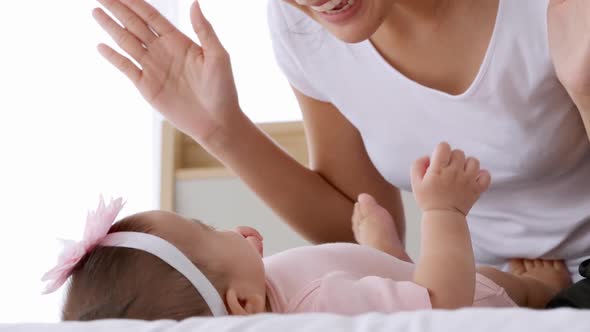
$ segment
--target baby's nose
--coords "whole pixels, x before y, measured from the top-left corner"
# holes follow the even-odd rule
[[[253,237],[257,238],[262,241],[263,239],[262,235],[255,229],[251,227],[247,226],[239,226],[234,229],[234,231],[243,236],[244,238]]]

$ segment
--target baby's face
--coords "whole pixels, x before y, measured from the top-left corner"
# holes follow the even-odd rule
[[[192,260],[202,262],[215,271],[222,271],[229,279],[230,283],[235,282],[240,283],[240,287],[248,288],[257,293],[265,294],[265,274],[262,259],[262,238],[257,231],[249,227],[239,227],[234,230],[218,230],[201,222],[184,218],[176,214],[162,211],[151,211],[140,214],[140,219],[150,224],[154,229],[154,234],[172,243]]]

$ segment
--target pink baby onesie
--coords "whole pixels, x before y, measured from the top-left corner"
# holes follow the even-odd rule
[[[414,264],[408,263],[369,247],[353,244],[337,243],[297,248],[264,258],[266,272],[268,295],[273,312],[286,313],[322,312],[348,315],[353,315],[371,312],[391,313],[404,311],[432,309],[427,289],[412,282]],[[476,288],[474,302],[474,307],[512,307],[517,306],[508,296],[504,289],[479,273],[476,278]],[[448,268],[453,268],[451,263]]]

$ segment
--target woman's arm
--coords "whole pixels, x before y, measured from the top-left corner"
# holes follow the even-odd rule
[[[309,240],[316,242],[354,241],[350,223],[354,199],[361,191],[370,193],[396,217],[399,233],[403,234],[404,220],[400,192],[384,180],[370,162],[359,134],[332,105],[318,102],[297,93],[304,116],[309,142],[312,170],[300,165],[257,128],[240,110],[229,57],[211,25],[204,16],[196,0],[191,7],[191,23],[202,45],[196,44],[164,18],[154,7],[142,0],[99,0],[124,26],[123,28],[101,9],[95,9],[92,14],[101,26],[129,56],[124,56],[105,44],[99,45],[99,52],[114,66],[130,79],[145,99],[177,128],[190,136],[231,169],[281,217]],[[131,58],[141,65],[136,65]]]
[[[399,235],[405,232],[405,222],[400,192],[381,176],[370,161],[358,132],[341,114],[333,105],[312,99],[294,90],[304,115],[304,122],[308,141],[311,169],[304,167],[289,156],[260,131],[244,116],[229,126],[217,143],[210,144],[210,151],[237,174],[245,183],[279,215],[288,223],[307,238],[316,243],[329,242],[352,242],[354,239],[350,223],[355,198],[362,192],[371,193],[395,218]]]
[[[587,95],[571,95],[572,98],[578,109],[584,124],[589,141],[590,139],[590,95],[586,96]]]
[[[351,209],[359,194],[368,193],[392,215],[401,242],[405,245],[405,217],[400,190],[385,180],[370,160],[359,132],[332,104],[324,103],[308,97],[294,89],[295,94],[302,110],[308,142],[310,159],[310,168],[345,195],[351,203]],[[350,227],[350,214],[342,222]],[[393,150],[391,158],[396,158]]]
[[[590,31],[588,27],[590,23],[590,2],[586,0],[550,0],[548,8],[548,40],[555,70],[558,78],[563,85],[578,108],[586,129],[587,135],[590,140]]]

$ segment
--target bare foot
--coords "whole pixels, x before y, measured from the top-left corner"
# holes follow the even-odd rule
[[[403,245],[399,239],[393,218],[386,209],[379,205],[373,197],[367,194],[360,194],[358,200],[359,201],[355,204],[352,219],[353,232],[356,240],[359,244],[364,245],[380,250],[403,260],[411,262],[411,260],[405,251]]]
[[[529,289],[528,291],[527,306],[534,308],[544,308],[547,303],[561,290],[571,285],[571,280],[567,269],[563,261],[537,260],[527,260],[519,259],[510,261],[510,272],[521,279]]]

